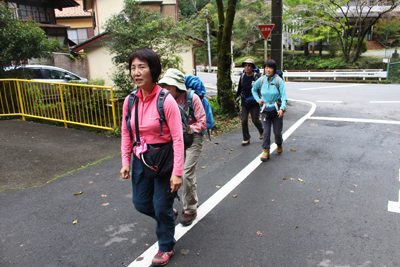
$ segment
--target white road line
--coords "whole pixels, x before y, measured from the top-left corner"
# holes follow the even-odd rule
[[[357,86],[366,85],[364,84],[342,84],[344,85],[332,86],[320,87],[304,88],[298,90],[311,90],[324,89],[328,88],[347,87]]]
[[[175,239],[178,240],[184,235],[193,227],[203,218],[216,206],[233,190],[253,172],[261,163],[260,158],[262,153],[251,162],[213,195],[198,208],[197,213],[197,217],[190,226],[184,227],[180,224],[177,225],[175,229]],[[158,243],[156,242],[127,267],[147,267],[151,265],[152,259],[158,250]],[[288,129],[283,135],[283,139],[285,140],[307,119],[314,113],[316,109],[316,105],[311,102],[299,100],[290,99],[288,100],[301,102],[310,104],[311,108],[309,112]],[[272,144],[270,149],[272,153],[276,148],[276,144]]]
[[[400,101],[370,101],[369,103],[373,104],[380,103],[386,104],[389,103],[400,103]]]
[[[395,124],[400,125],[400,121],[381,120],[367,119],[348,118],[329,117],[310,117],[307,119],[316,120],[326,120],[331,121],[350,122],[371,123],[390,124]]]
[[[343,101],[326,101],[320,100],[315,102],[324,103],[343,103]]]
[[[392,201],[388,201],[388,211],[391,212],[400,213],[400,189],[399,192],[399,201],[397,202]]]

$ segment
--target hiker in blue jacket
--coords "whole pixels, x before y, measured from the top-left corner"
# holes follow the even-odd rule
[[[250,136],[248,124],[248,118],[250,113],[253,123],[256,127],[259,133],[259,139],[263,139],[263,130],[262,125],[259,118],[260,116],[259,106],[256,100],[253,98],[251,90],[254,83],[261,76],[253,70],[256,68],[254,59],[249,58],[244,61],[241,65],[245,68],[245,72],[241,76],[239,82],[238,90],[236,96],[236,103],[241,99],[242,113],[242,130],[243,138],[242,145],[245,146],[250,144]]]
[[[275,142],[277,145],[277,153],[279,154],[283,152],[282,141],[283,143],[282,135],[283,119],[283,115],[286,108],[287,99],[284,81],[276,74],[277,68],[277,63],[271,59],[265,62],[264,67],[264,71],[265,75],[256,81],[252,89],[252,95],[258,103],[261,108],[261,115],[264,132],[262,145],[263,151],[261,159],[264,162],[268,160],[270,156],[270,147],[271,125],[273,125],[275,138]],[[261,99],[259,96],[261,93]]]

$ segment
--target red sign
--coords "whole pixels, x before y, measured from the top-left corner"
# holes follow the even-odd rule
[[[276,24],[267,24],[265,25],[258,25],[258,27],[263,35],[265,39],[267,39],[272,31],[275,25]]]

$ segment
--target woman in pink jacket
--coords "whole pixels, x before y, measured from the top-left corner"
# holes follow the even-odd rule
[[[136,95],[139,100],[138,105],[139,136],[145,138],[146,143],[158,147],[173,141],[174,159],[173,170],[169,177],[158,177],[153,180],[145,178],[140,160],[133,152],[131,160],[131,150],[133,143],[130,137],[125,120],[122,121],[121,134],[122,168],[120,172],[124,179],[132,178],[132,200],[135,207],[138,211],[155,219],[157,223],[156,234],[158,239],[159,251],[154,257],[152,264],[156,266],[162,266],[168,263],[170,258],[174,253],[175,212],[173,208],[174,197],[172,197],[181,186],[183,173],[184,155],[183,135],[180,111],[174,99],[169,93],[165,99],[164,106],[165,117],[168,125],[163,122],[163,136],[160,136],[159,114],[157,108],[157,98],[162,88],[157,83],[161,70],[161,64],[158,56],[153,50],[145,49],[134,52],[129,58],[129,71],[134,83],[140,88]],[[132,134],[135,134],[135,104],[131,111],[131,126]],[[123,107],[123,118],[127,116],[129,96],[125,100]]]

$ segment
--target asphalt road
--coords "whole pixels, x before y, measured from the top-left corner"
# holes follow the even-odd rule
[[[295,83],[287,82],[286,86],[290,104],[284,118],[284,151],[280,156],[273,152],[269,161],[260,163],[261,144],[254,126],[250,126],[253,137],[249,146],[241,147],[241,130],[217,137],[205,143],[197,174],[200,205],[197,219],[192,227],[176,226],[177,252],[167,266],[399,266],[400,196],[399,170],[400,166],[400,91],[398,85]],[[130,200],[130,181],[122,180],[118,173],[121,165],[119,154],[84,168],[71,173],[40,187],[0,192],[0,266],[149,266],[156,240],[154,221],[135,211]],[[3,124],[1,124],[1,164],[11,164],[4,155]],[[88,152],[80,153],[80,146],[75,146],[78,155],[85,156]],[[175,207],[180,211],[183,205],[176,200]],[[21,141],[23,149],[29,149],[28,145]],[[94,161],[105,158],[99,154]],[[86,166],[77,158],[78,165]],[[44,160],[40,165],[47,166]]]

